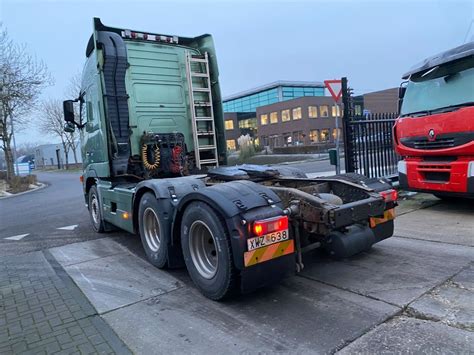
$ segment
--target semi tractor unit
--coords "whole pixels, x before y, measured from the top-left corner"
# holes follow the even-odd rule
[[[398,164],[400,187],[408,190],[430,192],[441,198],[450,198],[455,197],[474,198],[474,42],[470,42],[426,59],[414,67],[403,76],[406,81],[400,90],[400,116],[397,120],[394,129],[395,149],[402,159]]]
[[[65,131],[80,130],[83,159],[82,180],[86,205],[89,211],[92,227],[99,233],[117,228],[139,234],[148,260],[158,268],[186,267],[197,288],[207,297],[216,300],[275,282],[289,273],[303,269],[302,253],[320,247],[335,257],[346,257],[368,250],[373,244],[392,236],[397,193],[386,180],[372,180],[353,174],[311,179],[296,168],[251,165],[227,166],[222,106],[216,58],[212,37],[208,35],[191,38],[108,27],[95,18],[93,34],[87,45],[81,90],[77,98],[64,101]]]

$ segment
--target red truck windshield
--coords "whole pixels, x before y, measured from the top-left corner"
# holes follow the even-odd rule
[[[420,75],[413,76],[408,83],[400,114],[403,116],[411,114],[429,114],[434,110],[460,105],[470,104],[474,105],[474,64],[471,59],[470,67],[453,73],[452,71],[447,74],[445,68],[436,67],[431,69]],[[438,70],[442,75],[437,74]]]

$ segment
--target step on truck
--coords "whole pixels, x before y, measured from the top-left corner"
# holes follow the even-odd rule
[[[403,76],[404,82],[400,89],[399,97],[400,115],[396,122],[394,129],[395,149],[402,158],[398,165],[400,187],[407,190],[432,193],[441,198],[474,198],[474,42],[470,42],[428,58],[416,65]]]
[[[302,253],[317,248],[322,248],[334,257],[343,258],[368,250],[373,244],[392,236],[397,193],[387,181],[367,178],[354,174],[311,179],[296,168],[251,165],[227,166],[222,106],[216,58],[212,37],[208,35],[191,38],[107,27],[95,17],[93,34],[88,43],[79,97],[63,102],[66,131],[80,130],[83,159],[82,180],[86,205],[95,231],[101,233],[117,228],[139,234],[148,260],[158,268],[186,267],[197,288],[207,297],[216,300],[277,282],[286,274],[304,269]]]

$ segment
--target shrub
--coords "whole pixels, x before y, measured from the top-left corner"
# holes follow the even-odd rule
[[[255,148],[253,144],[252,138],[247,134],[243,135],[238,138],[238,143],[240,150],[239,156],[239,160],[242,164],[243,163],[251,157],[255,155]]]
[[[10,186],[9,192],[16,193],[22,192],[28,190],[30,184],[35,184],[37,180],[35,175],[29,175],[25,176],[16,176],[12,178],[9,182],[9,186]]]

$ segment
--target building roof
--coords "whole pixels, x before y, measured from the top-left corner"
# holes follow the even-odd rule
[[[271,83],[267,84],[251,89],[240,92],[223,98],[223,101],[227,101],[250,95],[281,86],[290,87],[314,87],[323,88],[325,87],[323,82],[311,81],[276,81]]]

